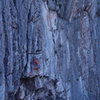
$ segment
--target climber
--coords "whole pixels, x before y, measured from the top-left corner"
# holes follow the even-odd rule
[[[40,68],[40,62],[39,61],[35,56],[32,61],[32,70],[39,70]]]
[[[31,66],[31,72],[29,74],[31,77],[33,75],[34,71],[38,71],[40,68],[40,63],[38,59],[39,58],[33,57],[31,64],[32,68]]]

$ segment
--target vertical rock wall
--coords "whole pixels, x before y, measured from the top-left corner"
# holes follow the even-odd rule
[[[100,0],[0,0],[0,100],[100,100],[100,51],[100,45],[99,47],[100,41]],[[32,61],[34,57],[38,58],[40,65],[40,69],[37,71],[32,70]]]

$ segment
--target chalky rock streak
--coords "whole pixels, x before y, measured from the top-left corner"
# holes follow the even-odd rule
[[[0,100],[100,100],[100,0],[0,0]],[[35,62],[34,60],[35,57]]]

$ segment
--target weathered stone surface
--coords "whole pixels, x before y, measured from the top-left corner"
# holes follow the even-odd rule
[[[100,42],[100,0],[0,0],[0,100],[100,100]],[[37,72],[32,69],[32,59],[35,57],[39,59],[40,68]]]

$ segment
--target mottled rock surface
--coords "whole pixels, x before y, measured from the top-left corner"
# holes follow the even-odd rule
[[[100,0],[0,0],[0,100],[100,100]],[[35,57],[39,59],[40,66],[40,70],[32,70],[32,59]]]

